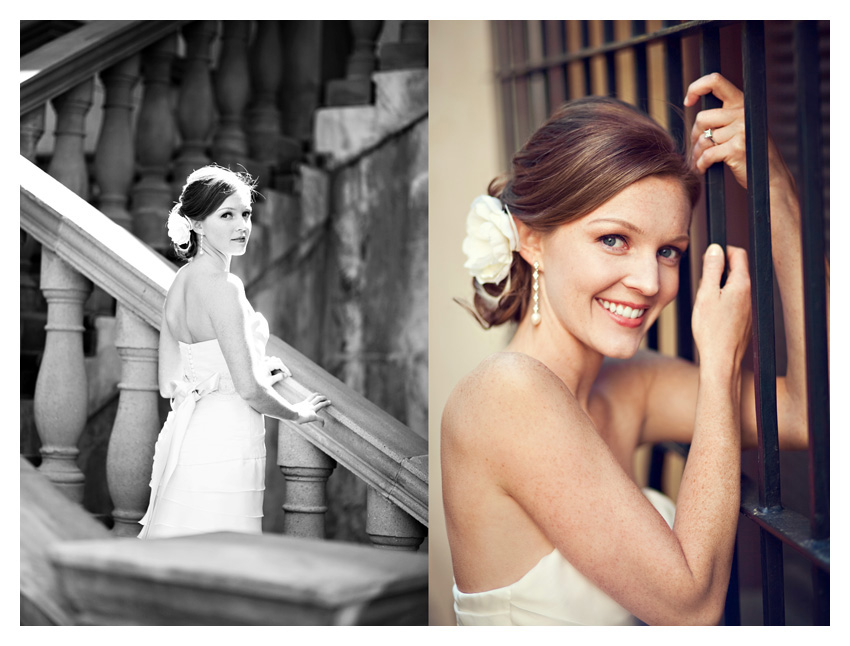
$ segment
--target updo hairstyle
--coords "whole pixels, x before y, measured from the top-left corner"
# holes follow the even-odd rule
[[[512,160],[512,173],[498,177],[489,184],[488,193],[505,203],[513,217],[534,230],[545,234],[588,214],[640,179],[656,175],[671,177],[681,181],[693,208],[700,195],[700,181],[667,131],[645,114],[618,99],[603,97],[586,97],[565,103],[536,131]],[[533,270],[518,252],[514,252],[510,276],[510,288],[494,306],[475,292],[474,307],[485,324],[490,326],[523,319],[529,305]],[[499,296],[503,285],[481,285],[490,295]]]
[[[193,221],[203,221],[212,213],[229,197],[239,191],[246,191],[250,202],[254,200],[256,181],[248,172],[237,172],[212,164],[196,170],[189,175],[179,198],[172,211],[188,218]],[[199,240],[194,230],[190,230],[189,241],[184,245],[173,244],[176,255],[183,260],[189,260],[195,256],[199,248]]]

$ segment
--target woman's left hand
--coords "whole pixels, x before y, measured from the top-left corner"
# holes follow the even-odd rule
[[[710,93],[723,102],[721,108],[700,111],[696,117],[691,134],[692,152],[692,163],[698,172],[703,173],[714,163],[723,162],[730,168],[736,180],[743,188],[747,188],[745,121],[744,93],[719,73],[713,73],[695,80],[688,88],[684,102],[687,107],[695,105],[699,98]],[[767,139],[768,151],[769,179],[771,186],[794,191],[794,180],[770,135]],[[710,128],[712,140],[705,136]]]
[[[714,163],[723,162],[730,168],[735,178],[742,187],[747,187],[744,99],[744,93],[717,72],[701,77],[689,85],[683,105],[688,107],[695,105],[701,96],[712,94],[722,102],[721,108],[700,111],[696,117],[691,134],[692,154],[692,163],[698,172],[703,173]],[[712,139],[706,138],[706,132],[710,128]]]

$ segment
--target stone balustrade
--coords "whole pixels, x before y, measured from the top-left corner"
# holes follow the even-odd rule
[[[107,453],[107,484],[113,503],[114,536],[135,536],[146,505],[154,441],[161,425],[156,378],[157,331],[162,303],[175,268],[151,252],[167,253],[164,217],[190,171],[212,160],[233,167],[240,164],[271,186],[277,174],[291,174],[294,162],[308,158],[313,144],[304,140],[303,127],[281,130],[280,116],[294,109],[281,100],[319,108],[323,91],[322,64],[298,71],[299,97],[282,93],[281,24],[275,21],[233,22],[203,21],[154,29],[137,20],[146,37],[121,55],[103,55],[104,68],[87,48],[71,75],[78,82],[54,98],[38,73],[22,83],[21,155],[30,161],[22,183],[22,294],[30,271],[34,240],[42,243],[40,287],[47,304],[46,340],[34,392],[34,418],[41,444],[41,471],[73,500],[81,501],[85,481],[76,463],[78,441],[86,424],[88,396],[83,342],[85,304],[94,284],[117,300],[117,348],[122,362],[118,407]],[[344,411],[348,405],[360,412],[333,417],[330,430],[297,428],[282,422],[278,440],[278,463],[285,483],[284,533],[323,539],[327,480],[338,462],[369,484],[367,531],[376,547],[418,550],[427,526],[427,468],[410,459],[427,454],[427,443],[409,437],[410,431],[343,387],[332,399]],[[114,224],[108,227],[93,208],[85,208],[37,176],[38,142],[44,130],[44,108],[35,104],[40,96],[52,100],[55,110],[55,137],[48,164],[49,174],[77,196],[93,202]],[[351,24],[354,45],[349,62],[350,79],[359,87],[380,64],[374,56],[381,22],[355,21]],[[98,74],[104,98],[93,157],[88,159],[84,140]],[[327,383],[330,376],[305,358],[313,390],[336,393]],[[328,433],[350,433],[352,417],[357,419],[358,442],[341,448],[328,444]],[[46,74],[60,78],[62,47],[52,44],[53,58],[43,65]],[[101,35],[107,27],[89,25],[87,31]],[[114,26],[126,34],[128,20]]]

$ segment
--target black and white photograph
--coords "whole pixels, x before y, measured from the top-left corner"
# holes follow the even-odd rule
[[[21,70],[21,625],[425,625],[427,621],[428,444],[427,439],[428,21],[20,21]]]

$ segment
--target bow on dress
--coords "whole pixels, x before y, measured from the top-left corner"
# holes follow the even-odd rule
[[[144,526],[137,537],[141,539],[148,537],[150,529],[150,522],[154,515],[159,490],[165,490],[178,462],[182,443],[197,402],[202,397],[219,389],[220,373],[215,373],[204,379],[192,382],[188,381],[171,381],[175,388],[171,403],[172,411],[156,442],[152,473],[150,484],[151,492],[149,506],[145,515],[139,522]]]

